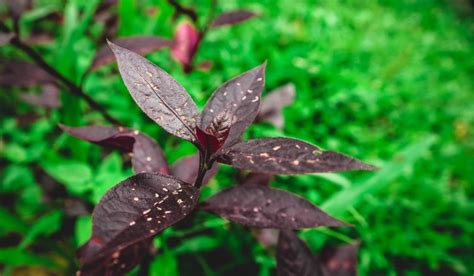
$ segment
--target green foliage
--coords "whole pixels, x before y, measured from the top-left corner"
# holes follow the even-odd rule
[[[355,225],[354,229],[322,229],[306,231],[301,235],[315,252],[326,244],[361,240],[360,275],[432,274],[459,275],[472,273],[474,248],[474,175],[471,170],[474,163],[474,58],[472,11],[467,18],[462,16],[454,2],[433,0],[421,1],[313,1],[219,1],[216,12],[246,7],[261,16],[232,28],[210,30],[196,56],[197,62],[209,60],[214,63],[212,69],[184,74],[167,49],[151,54],[149,58],[172,74],[190,93],[200,108],[217,85],[233,76],[268,60],[266,92],[291,81],[296,85],[296,102],[284,110],[285,128],[281,131],[264,124],[252,126],[246,137],[283,136],[298,137],[325,148],[340,151],[382,167],[378,172],[275,177],[271,185],[290,190],[304,196],[331,214]],[[74,250],[90,237],[91,215],[70,215],[61,198],[79,198],[88,204],[97,202],[109,188],[132,174],[126,157],[62,135],[56,123],[72,125],[106,124],[99,113],[92,111],[77,97],[62,92],[62,109],[47,111],[22,103],[18,95],[26,89],[1,87],[0,92],[0,222],[0,262],[7,272],[30,266],[44,266],[60,274],[71,274],[76,269]],[[170,162],[194,152],[192,145],[167,135],[141,112],[132,101],[114,66],[107,66],[82,77],[102,41],[98,40],[105,26],[92,17],[99,1],[37,1],[35,8],[25,13],[20,22],[22,36],[27,37],[38,26],[52,34],[54,41],[34,48],[54,67],[76,83],[81,82],[86,91],[126,125],[142,130],[160,143]],[[237,267],[245,267],[247,273],[270,275],[274,269],[273,252],[258,244],[248,231],[210,215],[199,213],[183,223],[166,231],[157,240],[159,254],[151,262],[150,275],[227,275]],[[153,34],[170,38],[177,23],[172,21],[173,8],[164,1],[145,0],[139,1],[121,0],[115,10],[119,14],[119,35]],[[222,168],[217,176],[202,191],[203,198],[234,183],[234,169]],[[62,27],[38,20],[52,10],[64,14]],[[0,59],[25,58],[10,46],[0,47]],[[194,5],[204,21],[210,1],[196,1]]]

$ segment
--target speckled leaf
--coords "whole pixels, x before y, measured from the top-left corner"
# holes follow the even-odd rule
[[[329,275],[333,276],[353,276],[357,275],[357,257],[358,253],[359,243],[354,243],[352,244],[346,244],[333,248],[327,250],[323,250],[321,256]]]
[[[277,276],[322,276],[327,275],[324,270],[324,268],[318,260],[314,257],[304,241],[302,241],[292,230],[286,230],[284,231],[280,231],[278,241],[276,257],[277,263]]]
[[[267,96],[263,98],[262,102],[258,116],[256,120],[260,122],[268,122],[272,124],[276,127],[281,129],[284,125],[284,120],[282,112],[283,108],[293,103],[294,98],[295,94],[295,86],[292,84],[287,84],[276,89],[270,92]]]
[[[24,61],[16,60],[10,60],[8,61],[3,61],[0,65],[0,86],[17,86],[28,87],[30,86],[48,83],[52,83],[55,81],[54,78],[45,71],[35,64]]]
[[[20,98],[26,102],[32,105],[48,108],[56,108],[61,106],[59,95],[59,89],[56,85],[52,84],[44,84],[42,88],[42,92],[39,94],[24,93],[20,94]]]
[[[150,238],[141,242],[136,243],[116,251],[113,253],[82,266],[79,272],[79,276],[96,276],[100,275],[109,276],[117,276],[126,275],[126,272],[131,270],[142,261],[144,257],[148,255],[150,246],[152,241]]]
[[[102,146],[111,147],[126,152],[131,153],[132,159],[132,165],[135,173],[148,172],[158,172],[168,174],[168,166],[160,146],[156,142],[146,135],[136,130],[126,128],[118,127],[92,126],[80,127],[71,127],[60,125],[63,130],[71,135],[83,140],[98,144]]]
[[[175,162],[171,167],[171,174],[183,181],[189,183],[194,183],[197,177],[199,166],[199,154],[195,154],[190,156],[182,158]],[[207,184],[212,177],[216,174],[219,168],[219,163],[214,163],[212,167],[207,171],[202,183],[202,185]]]
[[[113,43],[120,46],[135,52],[141,55],[144,55],[149,53],[160,49],[164,47],[168,47],[172,45],[172,41],[168,39],[163,38],[156,36],[136,36],[132,37],[128,37],[120,38],[113,40]],[[95,69],[112,62],[115,60],[114,55],[111,49],[106,45],[98,50],[91,65],[91,69]]]
[[[256,14],[250,11],[244,10],[234,10],[236,11],[225,12],[221,14],[216,18],[212,24],[212,27],[218,27],[228,25],[232,25],[240,23],[249,19],[255,16],[256,16]]]
[[[191,141],[195,141],[194,127],[199,117],[199,113],[195,104],[190,96],[183,87],[179,84],[167,73],[141,56],[133,52],[109,42],[109,45],[117,58],[120,73],[131,95],[142,110],[152,119],[170,133],[187,140]]]
[[[208,101],[202,113],[200,125],[202,130],[208,129],[213,121],[217,117],[227,118],[229,122],[222,125],[230,125],[229,133],[223,147],[228,147],[238,142],[246,128],[253,122],[258,113],[258,109],[260,104],[260,99],[265,80],[265,63],[225,83],[215,91]]]
[[[264,228],[287,229],[313,228],[323,226],[335,227],[340,226],[347,226],[345,223],[331,217],[305,199],[285,191],[268,187],[261,185],[238,185],[227,189],[211,197],[202,206],[203,209],[217,214],[231,221],[251,227]]]
[[[200,35],[198,30],[191,24],[187,22],[183,22],[177,27],[173,44],[172,48],[172,53],[173,57],[183,65],[186,72],[188,72],[191,68],[193,59],[200,42]]]
[[[332,151],[324,151],[315,146],[299,140],[288,138],[261,138],[242,142],[233,146],[222,155],[218,157],[218,161],[231,165],[236,168],[256,172],[271,174],[293,174],[316,173],[345,171],[356,170],[372,170],[376,168],[351,157]]]
[[[148,239],[181,220],[193,210],[198,202],[199,192],[196,188],[171,176],[152,173],[141,173],[133,176],[123,181],[108,191],[95,208],[93,214],[93,225],[92,236],[88,242],[79,249],[78,253],[81,264],[86,266],[102,258],[112,256],[112,263],[120,257],[120,250]]]

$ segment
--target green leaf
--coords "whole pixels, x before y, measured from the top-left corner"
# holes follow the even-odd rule
[[[166,250],[161,254],[157,256],[156,256],[150,265],[150,269],[149,274],[151,276],[179,276],[178,265],[175,255],[171,254],[171,252],[167,250]]]
[[[32,185],[35,185],[36,182],[30,169],[26,166],[12,164],[6,167],[3,172],[2,176],[2,180],[0,183],[0,192],[13,192]]]
[[[87,190],[91,189],[92,172],[89,166],[85,163],[80,162],[76,161],[62,161],[61,163],[57,163],[57,160],[49,163],[43,164],[43,167],[49,175],[50,175],[59,182],[65,185],[67,189],[71,192],[75,194],[80,194]]]
[[[58,210],[52,212],[43,216],[34,223],[29,229],[19,246],[19,248],[23,249],[32,243],[37,237],[42,236],[49,235],[55,232],[59,229],[61,225],[62,211]]]
[[[3,235],[7,234],[11,232],[24,233],[28,230],[28,228],[18,217],[13,214],[12,214],[6,209],[2,207],[0,207],[0,219],[2,226],[0,229],[0,236]]]
[[[0,248],[0,263],[6,265],[18,266],[23,265],[38,265],[48,267],[57,267],[57,265],[51,260],[47,258],[28,252],[23,249],[17,248]]]
[[[173,251],[174,254],[192,253],[201,252],[205,252],[210,251],[217,248],[221,245],[219,240],[210,236],[197,236],[195,237],[183,240],[178,247],[174,248]]]
[[[75,226],[75,235],[76,245],[79,246],[83,244],[91,237],[92,229],[92,219],[90,215],[85,215],[87,216],[81,216],[77,217],[76,223]]]
[[[97,173],[94,179],[93,194],[93,200],[97,204],[104,194],[112,187],[127,177],[127,174],[124,173],[122,169],[122,161],[121,157],[117,152],[113,152],[104,159],[100,165]]]

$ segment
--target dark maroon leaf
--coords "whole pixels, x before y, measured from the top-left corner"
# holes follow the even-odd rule
[[[376,168],[351,157],[332,151],[324,151],[315,146],[299,140],[288,138],[261,138],[242,142],[233,146],[222,155],[218,157],[218,161],[229,164],[238,169],[249,170],[255,172],[271,174],[293,174],[316,173],[345,171],[356,170],[374,170]]]
[[[135,173],[148,172],[158,172],[168,174],[168,166],[162,151],[158,144],[148,136],[139,132],[139,131],[126,128],[118,127],[91,126],[81,127],[71,127],[60,125],[63,130],[73,136],[83,140],[98,144],[102,146],[110,147],[131,153],[132,159],[132,165]]]
[[[329,274],[327,275],[342,276],[353,276],[357,275],[357,258],[359,243],[355,243],[353,244],[345,244],[338,247],[323,251],[322,255],[322,259]]]
[[[15,36],[14,33],[0,33],[0,46],[2,46],[10,43],[10,40]]]
[[[54,78],[45,71],[35,64],[23,61],[17,60],[9,60],[0,64],[0,86],[17,86],[28,87],[30,86],[54,82]]]
[[[120,46],[135,52],[141,55],[144,55],[154,51],[156,51],[164,47],[172,46],[172,41],[167,39],[162,38],[157,36],[136,36],[132,37],[119,38],[113,41],[113,43]],[[91,69],[95,69],[112,62],[115,60],[114,55],[111,49],[106,45],[98,50],[91,65]]]
[[[164,128],[168,132],[182,138],[193,142],[196,141],[194,130],[199,114],[196,106],[192,99],[185,89],[173,79],[170,75],[141,56],[133,52],[109,42],[109,44],[117,59],[120,72],[123,79],[131,95],[142,110],[152,119]]]
[[[172,48],[172,54],[174,58],[186,67],[190,67],[200,41],[200,37],[199,32],[193,25],[187,22],[182,22],[176,29],[174,42]]]
[[[44,84],[42,88],[41,94],[36,94],[24,93],[19,96],[26,102],[32,105],[48,108],[56,108],[62,106],[59,97],[59,89],[56,85],[52,84]]]
[[[31,5],[31,0],[6,0],[6,1],[9,11],[10,14],[15,21],[17,21],[25,10],[27,10]]]
[[[182,158],[175,162],[171,167],[171,174],[183,181],[189,183],[194,183],[197,177],[199,166],[199,154],[195,154],[190,156]],[[202,183],[204,185],[209,182],[209,181],[217,172],[219,168],[219,164],[215,162],[209,170],[207,171]]]
[[[256,16],[256,14],[250,11],[244,10],[237,10],[235,11],[225,12],[221,14],[216,18],[212,24],[212,27],[218,27],[228,25],[232,25],[240,23],[249,19],[255,16]]]
[[[97,275],[115,276],[126,275],[126,273],[132,269],[143,260],[145,256],[149,254],[149,250],[151,242],[151,238],[143,241],[133,244],[122,249],[118,250],[111,254],[102,258],[93,261],[82,266],[78,274],[81,276],[99,276]]]
[[[232,145],[238,142],[246,128],[251,124],[257,115],[260,102],[261,93],[265,82],[264,78],[265,68],[266,64],[263,64],[225,83],[215,91],[208,101],[202,113],[201,121],[200,125],[202,129],[208,129],[214,123],[224,128],[230,128],[227,139],[224,144],[224,148]]]
[[[287,84],[272,91],[265,97],[263,98],[262,102],[258,116],[256,120],[262,122],[267,122],[271,123],[276,127],[280,129],[284,127],[284,120],[282,112],[283,108],[289,105],[293,102],[295,94],[295,88],[293,84]]]
[[[123,181],[108,191],[95,208],[93,214],[93,223],[92,236],[88,242],[79,249],[78,253],[81,264],[87,266],[103,258],[112,257],[112,263],[119,258],[121,250],[150,238],[181,220],[193,210],[198,202],[199,192],[195,187],[181,181],[174,177],[155,173],[141,173],[133,176]]]
[[[260,185],[237,185],[218,193],[207,200],[203,205],[203,209],[217,214],[231,221],[251,227],[264,228],[287,229],[292,229],[311,228],[323,226],[333,227],[342,226],[348,226],[345,223],[331,217],[305,199],[285,191]]]
[[[322,276],[327,275],[322,265],[312,254],[310,250],[304,242],[291,230],[280,231],[280,233],[278,241],[276,258],[277,260],[277,276]]]

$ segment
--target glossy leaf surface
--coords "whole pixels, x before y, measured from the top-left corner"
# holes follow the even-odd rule
[[[168,74],[160,68],[141,56],[133,52],[109,42],[109,45],[117,58],[120,73],[130,93],[140,108],[152,119],[170,133],[177,136],[190,141],[195,141],[194,128],[199,117],[199,113],[195,104],[190,96],[183,87],[179,84]]]
[[[83,127],[70,127],[62,125],[60,127],[66,132],[75,137],[103,146],[110,147],[121,150],[125,152],[131,153],[132,159],[132,165],[135,173],[146,172],[158,172],[168,174],[168,166],[162,151],[158,144],[148,136],[135,130],[119,127],[89,126]]]
[[[218,193],[207,200],[203,205],[203,209],[217,214],[231,221],[252,227],[263,228],[288,229],[313,228],[323,226],[335,227],[340,226],[346,226],[346,224],[338,220],[331,217],[305,199],[285,191],[268,187],[261,185],[237,185]]]
[[[133,37],[129,37],[119,38],[113,41],[113,43],[122,47],[130,50],[141,55],[144,55],[149,53],[160,49],[164,47],[168,47],[172,45],[172,41],[171,40],[156,36],[135,36]],[[103,45],[97,52],[91,65],[91,69],[95,69],[112,62],[115,60],[114,55],[111,49],[107,45]]]
[[[310,250],[304,242],[292,231],[285,230],[280,232],[278,240],[276,257],[277,261],[277,276],[325,276],[326,274],[323,267],[320,263],[312,254]]]
[[[120,250],[148,239],[182,219],[192,211],[197,203],[200,192],[194,187],[171,176],[151,173],[141,173],[133,176],[123,181],[108,191],[95,208],[93,214],[93,229],[91,238],[78,252],[81,264],[86,265],[112,255],[112,264],[120,255]]]
[[[271,174],[293,174],[316,173],[345,171],[356,170],[372,170],[376,168],[351,157],[332,151],[324,151],[315,146],[299,140],[288,138],[261,138],[242,142],[233,146],[217,160],[231,165],[236,168],[256,172]]]
[[[207,129],[216,118],[225,118],[227,122],[221,124],[230,127],[229,134],[224,144],[224,148],[230,146],[238,142],[246,128],[253,122],[258,113],[260,102],[261,93],[264,86],[265,70],[265,63],[225,83],[215,91],[208,101],[202,113],[200,125],[202,129]]]
[[[218,27],[228,25],[232,25],[240,23],[249,19],[255,16],[256,16],[256,14],[250,11],[244,10],[237,10],[235,11],[225,12],[219,15],[214,21],[212,25],[214,27]]]

